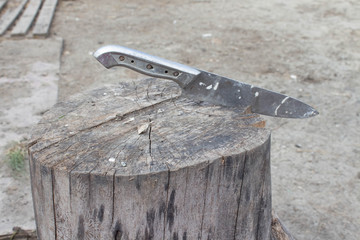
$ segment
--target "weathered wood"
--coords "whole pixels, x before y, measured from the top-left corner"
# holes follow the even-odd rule
[[[287,230],[273,210],[272,217],[272,221],[271,225],[272,229],[271,232],[272,236],[271,240],[295,240],[295,239]],[[35,230],[24,230],[20,228],[16,227],[15,226],[13,230],[14,232],[10,234],[8,234],[0,235],[0,240],[33,240],[37,239],[37,235]],[[100,208],[99,212],[95,211],[96,214],[98,218],[101,218],[108,213],[104,212],[104,208]],[[103,192],[95,192],[95,197],[101,197],[101,196]],[[98,239],[101,237],[99,236],[92,235],[93,239]],[[112,187],[112,185],[108,186],[104,185],[106,186],[101,186],[106,189],[110,187]],[[106,228],[102,231],[98,231],[101,232],[105,232]],[[91,208],[92,206],[89,207],[92,209],[97,209],[95,208]],[[100,206],[101,202],[98,202]],[[95,191],[89,191],[94,193],[94,192]],[[111,235],[108,236],[111,238]],[[103,182],[104,183],[107,181]]]
[[[8,0],[0,0],[0,11],[4,8]]]
[[[55,12],[58,1],[59,0],[45,0],[40,11],[40,13],[38,17],[35,25],[33,31],[34,36],[47,36],[49,33],[52,22]]]
[[[13,1],[8,3],[8,5],[10,5],[7,10],[4,14],[0,19],[0,36],[4,34],[7,30],[14,22],[20,14],[24,7],[27,2],[27,0],[15,0]],[[11,6],[10,4],[11,2]]]
[[[34,20],[41,5],[41,0],[30,0],[30,1],[27,6],[27,7],[19,20],[13,29],[11,33],[11,35],[15,36],[20,35],[25,35],[28,31]]]
[[[271,239],[270,147],[270,132],[265,129],[263,120],[257,115],[246,115],[231,109],[199,103],[181,97],[179,88],[174,82],[152,79],[94,90],[58,104],[46,114],[33,133],[33,141],[29,148],[32,187],[39,239]]]
[[[297,240],[292,235],[286,228],[274,211],[272,213],[271,233],[271,240]]]

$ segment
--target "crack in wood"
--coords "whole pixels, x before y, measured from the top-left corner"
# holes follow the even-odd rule
[[[185,206],[186,200],[187,189],[188,185],[189,174],[189,170],[187,167],[186,172],[185,186],[184,195],[184,201],[183,205]]]
[[[166,199],[164,215],[163,226],[164,224],[163,229],[163,240],[165,240],[166,228],[166,223],[167,223],[166,221],[167,217],[166,219],[167,213],[167,207],[169,203],[168,204],[169,197],[170,181],[170,177],[171,179],[170,174],[171,176],[170,168],[166,165],[168,169],[168,176],[166,186],[167,186],[166,189]]]
[[[72,194],[72,190],[71,186],[72,186],[71,176],[73,171],[79,166],[86,161],[84,160],[85,161],[80,161],[78,162],[74,165],[72,167],[69,171],[68,173],[69,183],[69,192],[70,202],[71,203]],[[89,181],[89,186],[91,185],[90,182],[90,175],[93,170],[98,166],[98,163],[90,169],[87,173],[82,173],[80,174],[88,175]],[[53,172],[56,168],[56,166],[59,164],[56,164],[51,168]],[[70,208],[72,211],[72,205],[70,204]],[[89,200],[90,198],[90,190],[89,192]]]
[[[53,204],[52,208],[54,219],[54,231],[55,239],[59,239],[57,237],[57,225],[56,210],[55,205],[56,207],[55,200],[55,178],[54,171],[55,170],[51,169],[51,178],[52,194],[52,204]]]
[[[112,191],[112,209],[111,222],[111,226],[112,226],[114,222],[115,208],[115,180],[116,170],[115,170],[112,177],[113,178]]]
[[[261,198],[259,202],[258,216],[256,231],[256,239],[258,239],[259,233],[260,230],[261,232],[261,224],[259,223],[259,219],[261,219],[262,211],[262,207],[264,203],[264,197],[263,199],[264,191],[264,184],[261,185],[261,191],[260,189],[261,194]]]
[[[206,201],[207,197],[208,181],[208,176],[210,169],[210,165],[209,161],[207,161],[207,165],[205,171],[206,180],[205,182],[204,199],[202,214],[201,224],[200,231],[200,239],[202,239],[203,224],[205,215]]]
[[[71,204],[72,196],[72,184],[71,177],[71,173],[68,173],[69,187],[69,200]],[[72,210],[72,207],[70,203],[70,210]],[[53,168],[52,170],[54,170]]]
[[[152,138],[151,140],[152,126],[151,120],[149,117],[149,136],[148,134],[149,138],[149,155],[151,160],[150,165],[149,163],[145,163],[149,165],[149,171],[151,172],[152,170],[152,164],[154,161],[152,151]]]
[[[40,138],[36,139],[28,143],[27,148],[30,149],[33,145],[37,144]]]
[[[150,156],[152,156],[151,151],[151,135],[152,127],[151,120],[149,117],[149,131],[148,135],[149,139],[149,152]]]
[[[263,166],[261,172],[262,177],[263,175],[261,187],[260,193],[261,191],[261,197],[259,207],[258,219],[267,219],[265,218],[261,217],[264,204],[264,196],[269,196],[264,193],[265,191],[265,183],[266,185],[265,179],[267,175],[266,174],[266,170],[270,167],[270,163],[268,167],[268,161],[271,160],[266,157],[263,157],[264,161]],[[259,221],[258,221],[256,233],[256,238],[258,238],[259,232],[264,230],[260,228],[264,226],[260,226]],[[270,148],[270,141],[264,144],[269,147],[267,148]]]
[[[236,240],[237,226],[238,219],[240,207],[241,199],[242,195],[243,185],[245,174],[245,168],[248,156],[248,152],[246,150],[245,154],[243,166],[242,171],[240,190],[240,192],[238,202],[237,210],[235,219],[234,234],[233,239]]]
[[[66,141],[80,133],[87,132],[111,122],[121,120],[129,116],[135,115],[146,111],[159,105],[163,104],[167,102],[171,102],[179,98],[181,96],[177,96],[177,97],[166,99],[164,100],[148,106],[144,106],[139,109],[134,110],[124,114],[116,114],[115,117],[112,117],[105,121],[86,128],[78,130],[76,133],[56,141],[42,148],[35,151],[33,152],[36,153],[42,151],[62,142]],[[43,138],[39,137],[41,138],[36,139],[34,144],[31,145],[31,147],[37,143]],[[42,123],[45,124],[47,123]]]

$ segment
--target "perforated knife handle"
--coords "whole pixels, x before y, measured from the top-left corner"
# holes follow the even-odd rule
[[[175,81],[183,88],[189,84],[196,76],[200,74],[198,70],[187,66],[141,52],[139,51],[116,45],[110,45],[99,48],[94,54],[94,56],[104,67],[109,68],[116,66],[123,66],[131,69],[146,75],[159,78],[169,79]]]

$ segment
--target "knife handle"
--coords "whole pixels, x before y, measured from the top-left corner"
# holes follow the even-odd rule
[[[177,63],[164,59],[144,53],[139,51],[116,45],[109,45],[99,48],[94,54],[94,56],[104,67],[109,68],[116,66],[123,66],[146,75],[154,77],[168,79],[172,80],[176,82],[184,89],[196,76],[200,74],[199,70]]]

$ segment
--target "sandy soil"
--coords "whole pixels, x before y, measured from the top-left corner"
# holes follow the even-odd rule
[[[273,207],[291,232],[299,239],[357,239],[360,235],[360,98],[360,81],[358,75],[360,68],[360,2],[335,0],[253,1],[248,0],[210,1],[191,0],[157,1],[113,1],[79,0],[75,1],[61,1],[58,7],[51,35],[64,38],[64,49],[61,60],[59,88],[59,99],[62,100],[75,93],[107,83],[116,83],[125,79],[136,79],[145,77],[130,70],[120,68],[105,70],[91,55],[96,49],[107,44],[119,44],[259,86],[278,91],[305,101],[319,110],[320,116],[305,120],[294,120],[267,118],[268,127],[272,130],[272,177]]]
[[[9,40],[4,39],[0,41],[0,51],[2,54],[0,61],[0,161],[0,234],[10,232],[14,226],[20,226],[27,229],[35,229],[34,216],[32,208],[32,203],[29,171],[27,163],[25,171],[19,172],[15,172],[11,171],[7,164],[6,153],[9,146],[14,142],[23,141],[29,139],[32,126],[38,122],[41,118],[43,113],[49,109],[57,100],[58,85],[60,65],[60,56],[62,45],[62,39],[56,38],[40,40],[29,39]],[[18,46],[26,46],[26,51],[22,48]]]

